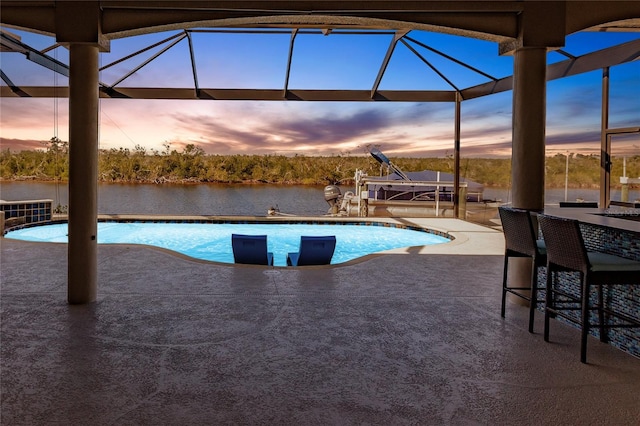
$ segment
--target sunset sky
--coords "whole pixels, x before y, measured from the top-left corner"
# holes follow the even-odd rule
[[[363,154],[367,145],[378,145],[389,156],[441,156],[453,153],[454,105],[449,103],[247,102],[241,101],[167,101],[102,99],[100,103],[100,149],[144,147],[148,150],[181,149],[187,144],[195,144],[211,154],[265,154],[302,155]],[[284,86],[290,34],[254,34],[192,33],[199,84],[203,88],[235,88],[280,89]],[[371,89],[392,36],[388,34],[358,35],[333,33],[326,36],[319,34],[299,34],[296,39],[289,89]],[[549,82],[547,92],[547,154],[571,152],[598,153],[600,136],[601,71]],[[60,139],[68,141],[68,103],[66,99],[1,98],[0,133],[2,148],[15,150],[42,148],[42,143],[57,134]],[[469,157],[509,156],[511,143],[511,109],[512,95],[511,91],[462,102],[462,155]],[[498,56],[497,43],[434,33],[413,31],[408,35],[498,79],[512,74],[512,56]],[[118,85],[135,87],[194,87],[187,40],[183,39]],[[380,90],[451,90],[451,86],[399,42],[380,85]],[[640,60],[611,69],[611,104],[610,127],[640,127]],[[17,85],[67,86],[67,79],[28,61],[20,54],[2,52],[0,58],[2,71]],[[579,55],[640,37],[638,33],[582,33],[568,37],[564,50],[573,55]],[[487,82],[487,78],[468,70],[423,48],[420,53],[460,89]],[[166,32],[111,41],[111,52],[101,54],[100,65],[105,66],[140,49],[166,39],[177,32]],[[101,82],[112,84],[176,39],[100,72]],[[640,154],[640,134],[614,139],[613,154]],[[28,44],[42,50],[54,43],[53,38],[10,30]],[[68,63],[68,51],[60,47],[48,53],[53,57]],[[548,56],[549,63],[567,59],[552,51]]]

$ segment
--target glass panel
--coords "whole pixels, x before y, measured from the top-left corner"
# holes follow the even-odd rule
[[[547,149],[545,184],[545,205],[558,206],[561,201],[576,202],[599,202],[600,165],[600,156],[595,154],[584,154],[570,150],[554,153]]]
[[[363,34],[341,31],[325,36],[316,33],[302,32],[296,37],[291,67],[291,73],[289,85],[290,89],[370,90],[374,83],[379,69],[393,35],[386,32],[373,32],[369,34]]]
[[[616,202],[629,202],[640,203],[640,132],[635,133],[618,135],[613,135],[611,139],[611,153],[612,161],[610,187],[610,200]]]
[[[244,33],[240,30],[220,33],[214,32],[207,32],[206,29],[192,34],[195,58],[197,66],[199,85],[202,88],[274,89],[283,89],[285,80],[288,52],[291,36],[290,32],[282,31],[266,31],[259,33]]]
[[[609,118],[609,128],[619,128],[636,127],[640,126],[640,61],[634,61],[629,63],[618,65],[610,69],[610,95]]]
[[[169,40],[169,36],[176,35],[175,32],[159,33],[135,37],[134,42],[130,43],[130,39],[115,40],[111,43],[112,51],[102,56],[100,61],[104,67],[114,61],[135,53],[132,57],[107,68],[101,72],[100,77],[103,82],[110,85],[118,83],[116,87],[167,87],[167,82],[171,82],[171,87],[194,87],[194,82],[191,67],[190,56],[187,39],[180,33],[176,38]],[[143,52],[144,49],[164,40],[161,44]],[[137,48],[144,43],[148,43],[147,47]]]

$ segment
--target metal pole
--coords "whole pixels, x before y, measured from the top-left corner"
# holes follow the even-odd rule
[[[600,200],[599,204],[601,208],[607,208],[608,206],[610,194],[610,169],[611,165],[610,158],[610,137],[607,132],[608,128],[609,114],[609,68],[603,68],[602,83],[602,96],[601,139],[601,157]]]
[[[440,184],[439,186],[440,178],[440,171],[437,171],[436,183],[435,198],[435,216],[438,217],[439,215],[439,194]]]
[[[565,183],[564,200],[566,203],[568,196],[568,182],[569,162],[569,151],[567,151],[566,156],[565,178]]]
[[[455,106],[454,143],[454,217],[460,218],[460,146],[460,133],[461,111],[461,96],[459,92],[456,92]]]

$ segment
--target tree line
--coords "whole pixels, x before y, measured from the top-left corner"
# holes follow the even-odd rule
[[[372,157],[360,155],[305,156],[263,155],[208,155],[200,147],[190,144],[178,151],[166,143],[164,151],[150,150],[138,145],[133,150],[123,148],[99,151],[99,181],[119,183],[256,183],[322,185],[331,184],[353,184],[355,170],[359,169],[371,176],[376,176],[386,172]],[[53,137],[42,150],[12,152],[8,149],[0,151],[0,177],[4,180],[67,180],[69,175],[68,143]],[[511,171],[511,158],[461,158],[460,165],[462,177],[488,186],[501,187],[510,187]],[[599,186],[600,176],[600,158],[594,155],[571,154],[569,159],[568,180],[571,188],[594,188]],[[440,158],[392,158],[393,163],[405,171],[433,170],[448,173],[454,173],[454,160],[452,156]],[[546,187],[564,187],[567,158],[563,153],[546,158]],[[625,158],[627,176],[640,178],[640,155]],[[623,158],[613,157],[612,184],[616,184],[622,174]]]

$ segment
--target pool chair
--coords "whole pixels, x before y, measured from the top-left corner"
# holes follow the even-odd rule
[[[587,342],[590,328],[599,327],[599,339],[603,342],[608,341],[607,328],[623,328],[640,327],[640,312],[620,309],[614,310],[618,304],[613,300],[605,305],[605,301],[610,297],[604,298],[603,287],[633,285],[640,285],[640,262],[610,254],[587,250],[578,221],[539,214],[538,218],[547,248],[547,281],[545,315],[544,340],[549,341],[550,316],[555,315],[577,324],[581,331],[581,346],[580,361],[586,364]],[[571,272],[579,277],[578,286],[573,290],[558,279],[558,274]],[[591,311],[595,311],[595,315],[590,315]],[[577,315],[570,315],[573,310]]]
[[[267,235],[250,235],[232,234],[232,247],[235,263],[244,264],[273,265],[273,253],[267,251]]]
[[[543,241],[537,239],[534,230],[532,219],[529,211],[501,206],[499,212],[505,239],[505,249],[503,275],[501,307],[501,315],[504,319],[507,292],[529,302],[529,322],[528,329],[532,334],[534,330],[534,315],[537,307],[543,303],[544,299],[538,297],[538,290],[544,290],[544,285],[538,285],[538,268],[547,266],[546,249]],[[530,283],[518,283],[508,286],[508,264],[510,258],[530,258],[532,263],[531,278]]]
[[[336,236],[301,236],[299,251],[292,253],[288,253],[287,258],[287,266],[325,265],[330,263],[336,246]]]

